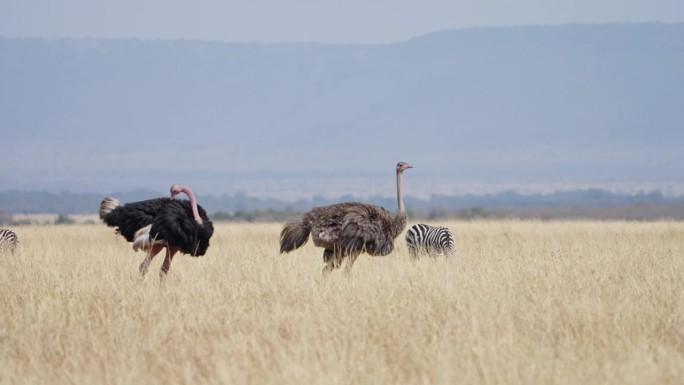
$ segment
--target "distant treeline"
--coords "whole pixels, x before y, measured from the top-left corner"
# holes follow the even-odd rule
[[[410,217],[432,219],[519,218],[538,218],[543,219],[566,218],[623,219],[631,220],[684,219],[684,196],[670,197],[656,191],[633,194],[616,193],[600,189],[558,191],[547,194],[523,194],[513,191],[479,195],[472,194],[451,196],[435,195],[428,199],[404,198]],[[396,211],[396,198],[376,196],[365,199],[348,195],[333,199],[320,196],[293,201],[252,197],[242,193],[218,196],[208,195],[197,197],[200,203],[215,220],[238,221],[281,221],[290,216],[314,207],[344,201],[362,201],[380,205],[392,211]],[[116,196],[122,203],[157,197],[161,194],[148,191],[137,191],[126,193],[101,194],[65,192],[61,193],[6,191],[0,193],[0,223],[11,223],[11,214],[31,214],[54,213],[64,216],[80,214],[96,214],[101,200],[106,195]]]

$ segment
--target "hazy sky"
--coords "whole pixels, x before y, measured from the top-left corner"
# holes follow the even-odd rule
[[[0,5],[0,37],[82,37],[105,38],[132,37],[150,39],[204,39],[237,42],[311,42],[334,43],[376,43],[402,41],[412,37],[444,29],[471,27],[547,24],[624,22],[684,22],[684,0],[676,0],[413,0],[213,0],[124,0],[108,1],[86,0],[1,0]]]

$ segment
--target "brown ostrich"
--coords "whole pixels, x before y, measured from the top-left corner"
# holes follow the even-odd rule
[[[349,202],[314,208],[300,216],[292,218],[285,223],[282,229],[280,239],[280,253],[289,252],[296,249],[306,243],[311,233],[315,246],[324,248],[323,259],[326,264],[322,272],[326,274],[340,267],[344,258],[349,257],[345,270],[348,274],[357,258],[363,251],[372,256],[385,256],[392,252],[394,245],[394,240],[403,230],[407,223],[407,214],[404,206],[402,194],[402,175],[404,170],[413,167],[404,162],[399,162],[396,166],[397,195],[398,209],[396,217],[392,217],[388,210],[378,206],[354,202]]]

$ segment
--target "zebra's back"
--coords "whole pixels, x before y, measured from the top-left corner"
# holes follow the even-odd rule
[[[13,254],[17,249],[19,245],[18,237],[17,237],[16,233],[11,230],[7,229],[0,229],[0,249],[6,249],[10,250]]]
[[[449,258],[455,255],[455,239],[452,232],[448,228],[440,226],[433,226],[425,224],[415,224],[407,231],[406,238],[406,242],[409,253],[412,258],[416,258],[421,254],[427,254],[431,255],[442,254]]]

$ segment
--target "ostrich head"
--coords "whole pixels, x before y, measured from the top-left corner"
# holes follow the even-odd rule
[[[173,184],[170,190],[171,198],[171,199],[175,199],[176,195],[177,195],[182,192],[183,192],[184,188],[183,186],[178,184]]]
[[[198,211],[196,199],[194,194],[188,187],[177,184],[173,184],[170,190],[171,199],[175,199],[176,195],[180,193],[185,193],[188,197],[190,201],[193,214],[195,220],[200,226],[204,226],[203,220],[200,216]]]
[[[400,173],[407,169],[412,168],[412,166],[405,162],[398,162],[396,167],[396,171],[399,173]]]

